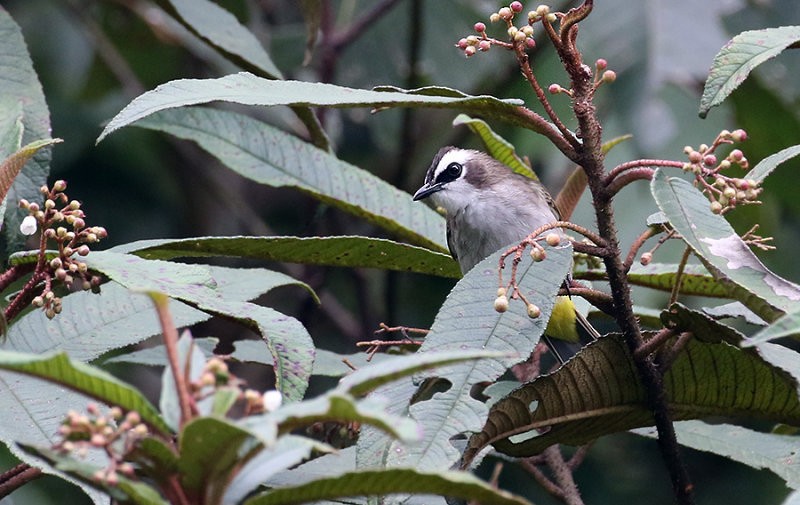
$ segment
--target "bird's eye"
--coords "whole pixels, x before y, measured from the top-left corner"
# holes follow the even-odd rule
[[[447,167],[443,175],[449,180],[453,180],[457,178],[461,175],[462,169],[462,165],[455,162],[451,162]]]

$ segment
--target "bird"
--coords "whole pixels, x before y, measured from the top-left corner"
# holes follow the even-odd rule
[[[413,201],[428,199],[446,211],[447,244],[451,254],[458,263],[464,275],[478,263],[499,249],[518,243],[539,227],[559,220],[560,214],[552,198],[544,186],[535,180],[512,171],[509,167],[482,151],[446,146],[438,151],[426,173],[424,183],[413,195]],[[578,325],[595,340],[600,334],[577,310],[569,296],[558,296],[544,335],[574,343],[579,340]],[[559,361],[564,362],[550,341],[544,339]],[[564,231],[559,228],[552,231],[565,238]]]

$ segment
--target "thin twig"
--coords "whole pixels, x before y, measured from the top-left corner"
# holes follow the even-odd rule
[[[150,293],[150,296],[154,303],[162,330],[165,347],[169,364],[175,384],[177,394],[181,413],[179,425],[182,427],[194,417],[191,398],[183,371],[183,367],[180,362],[178,352],[178,331],[174,324],[169,308],[169,299],[166,295],[159,293]]]
[[[688,245],[685,249],[678,266],[675,279],[669,300],[668,307],[677,302],[684,277],[684,271],[692,250]]]
[[[0,499],[8,496],[13,492],[22,486],[42,476],[42,471],[25,463],[21,463],[1,474],[0,475]]]
[[[653,227],[648,227],[632,244],[626,259],[623,263],[623,268],[626,273],[629,272],[637,253],[648,239],[660,232]]]

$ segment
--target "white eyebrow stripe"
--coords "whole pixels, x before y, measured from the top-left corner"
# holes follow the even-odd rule
[[[436,181],[439,176],[447,167],[449,165],[454,162],[459,163],[463,168],[462,178],[466,172],[466,164],[469,159],[469,151],[461,149],[454,149],[449,151],[442,157],[434,171],[432,180]]]

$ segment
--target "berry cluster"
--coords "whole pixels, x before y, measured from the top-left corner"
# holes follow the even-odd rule
[[[509,306],[509,300],[508,291],[511,290],[510,299],[516,299],[518,298],[526,304],[527,314],[530,318],[535,319],[541,315],[541,309],[536,305],[527,300],[514,281],[514,276],[512,273],[512,280],[508,288],[503,287],[502,276],[500,280],[500,286],[497,291],[497,297],[494,302],[494,309],[499,313],[503,313],[507,311]],[[530,241],[531,250],[530,255],[534,262],[540,262],[546,259],[546,251],[536,240]],[[552,232],[544,236],[544,241],[551,247],[557,247],[561,242],[561,237],[558,233]],[[515,257],[515,268],[518,261]]]
[[[486,33],[486,25],[481,22],[475,23],[474,29],[477,34],[460,39],[456,45],[460,49],[464,51],[465,56],[470,57],[479,51],[486,52],[494,45],[513,50],[516,44],[523,44],[525,49],[532,49],[536,47],[533,24],[545,20],[549,23],[557,21],[557,15],[550,12],[549,6],[541,5],[535,10],[528,12],[527,22],[519,26],[515,26],[513,21],[516,15],[522,12],[524,6],[518,1],[512,1],[508,7],[503,7],[491,15],[489,19],[493,23],[504,21],[507,27],[508,41],[504,41],[489,37]]]
[[[190,387],[195,401],[211,396],[219,389],[235,389],[239,392],[237,400],[244,400],[244,415],[248,415],[272,411],[278,408],[282,402],[282,396],[280,392],[275,390],[268,391],[262,394],[254,389],[243,388],[244,382],[231,373],[227,364],[222,358],[215,356],[207,361],[201,374],[197,381],[191,383]]]
[[[746,140],[747,136],[744,130],[739,129],[732,132],[723,130],[711,145],[702,144],[696,149],[690,146],[684,147],[684,152],[688,157],[688,162],[683,165],[683,170],[695,174],[695,184],[699,186],[709,199],[712,212],[722,214],[732,209],[738,205],[761,203],[758,198],[763,189],[757,180],[730,177],[720,173],[735,165],[746,171],[750,165],[740,149],[733,149],[724,159],[719,160],[715,152],[718,147],[723,144],[730,144]]]
[[[55,445],[55,449],[63,453],[75,452],[83,458],[90,449],[102,449],[109,458],[108,466],[95,472],[93,478],[96,482],[114,486],[119,482],[119,474],[133,478],[135,471],[134,465],[125,460],[136,448],[139,441],[148,436],[149,431],[137,412],[132,411],[123,416],[122,410],[117,407],[111,408],[107,415],[103,415],[96,404],[90,403],[87,407],[88,416],[71,410],[59,428],[59,434],[63,439]]]
[[[81,203],[76,200],[70,200],[65,192],[67,186],[65,181],[57,180],[51,189],[43,185],[40,190],[45,199],[43,205],[22,199],[18,205],[29,212],[20,225],[21,232],[30,236],[39,228],[43,229],[40,246],[40,274],[44,283],[42,293],[32,299],[32,306],[43,308],[47,317],[51,319],[61,312],[61,298],[55,295],[53,288],[53,280],[60,281],[69,289],[80,289],[98,292],[102,278],[89,272],[87,264],[77,259],[90,253],[90,245],[108,236],[105,228],[98,226],[87,227],[84,213],[81,209]],[[49,240],[54,241],[57,247],[57,255],[53,257],[45,254]],[[48,262],[47,257],[52,257]]]

